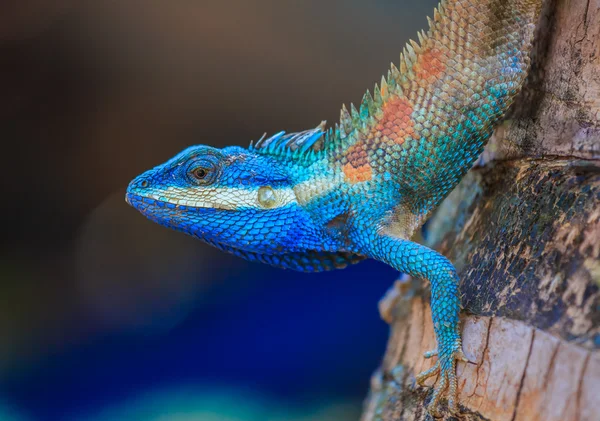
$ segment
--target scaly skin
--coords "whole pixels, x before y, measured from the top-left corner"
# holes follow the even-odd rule
[[[241,257],[295,270],[318,271],[344,267],[368,257],[385,262],[402,272],[431,281],[431,306],[438,349],[425,354],[439,357],[434,368],[417,376],[419,382],[439,373],[439,379],[429,409],[436,415],[440,397],[447,396],[449,411],[457,413],[455,362],[464,359],[459,331],[459,280],[452,264],[443,255],[408,240],[417,228],[468,171],[523,84],[528,68],[531,43],[542,0],[444,0],[435,12],[428,33],[419,34],[420,43],[410,42],[401,56],[399,69],[393,66],[372,95],[367,91],[359,110],[342,108],[340,124],[326,131],[323,123],[313,130],[287,135],[282,132],[247,148],[231,147],[219,150],[208,146],[194,146],[130,182],[126,200],[153,221],[186,233]]]

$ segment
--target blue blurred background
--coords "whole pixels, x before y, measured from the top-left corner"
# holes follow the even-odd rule
[[[118,1],[24,0],[0,4],[0,133],[2,141],[0,268],[0,421],[65,420],[268,420],[337,421],[358,419],[371,374],[383,353],[389,329],[378,316],[377,302],[398,275],[388,267],[370,260],[342,271],[309,275],[279,270],[226,255],[185,236],[150,223],[123,202],[124,188],[132,177],[192,144],[243,145],[263,134],[312,128],[324,118],[335,123],[342,103],[358,102],[397,58],[404,42],[424,27],[435,2],[418,0],[189,1],[127,0]]]

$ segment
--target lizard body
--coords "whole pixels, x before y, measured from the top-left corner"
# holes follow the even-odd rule
[[[464,359],[458,325],[459,304],[458,279],[453,265],[439,253],[410,241],[412,234],[469,170],[526,79],[533,33],[543,0],[443,0],[435,11],[428,33],[419,33],[419,43],[409,42],[401,55],[399,68],[393,65],[372,94],[367,91],[359,108],[342,108],[340,122],[326,131],[324,122],[314,129],[292,134],[279,133],[249,146],[218,149],[203,145],[190,147],[163,164],[138,176],[128,187],[127,201],[154,222],[186,233],[241,257],[295,270],[318,271],[340,268],[367,258],[376,258],[407,274],[431,281],[431,304],[438,349],[425,355],[439,357],[435,367],[417,376],[418,382],[440,373],[429,409],[435,414],[439,399],[446,394],[450,411],[457,412],[455,362]]]

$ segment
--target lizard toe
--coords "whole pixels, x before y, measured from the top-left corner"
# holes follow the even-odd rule
[[[433,367],[423,372],[416,376],[417,383],[422,386],[424,381],[433,376],[439,375],[439,379],[434,387],[431,400],[427,408],[428,412],[434,417],[441,417],[440,406],[440,402],[442,398],[446,398],[448,405],[448,412],[454,416],[460,413],[458,405],[458,380],[456,374],[456,360],[470,362],[459,347],[453,352],[439,359]]]
[[[421,373],[416,376],[416,381],[419,385],[423,386],[424,385],[424,381],[432,377],[437,375],[440,371],[440,365],[439,361],[437,362],[436,362],[434,366],[427,370]]]
[[[436,349],[434,350],[428,351],[423,354],[424,356],[424,358],[428,359],[438,355],[438,350]]]

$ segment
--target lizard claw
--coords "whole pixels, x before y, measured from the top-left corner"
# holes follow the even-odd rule
[[[471,360],[466,356],[462,350],[462,349],[458,348],[460,349],[455,353],[456,357],[457,360],[470,364],[476,365],[478,363],[476,362]]]
[[[447,397],[449,412],[454,415],[459,412],[457,401],[458,385],[456,374],[456,360],[472,363],[464,354],[459,344],[457,349],[449,355],[446,356],[443,354],[433,367],[417,375],[416,380],[419,385],[423,386],[424,381],[434,376],[439,375],[438,383],[434,388],[431,401],[427,408],[430,414],[434,417],[440,416],[438,406],[442,397]],[[429,358],[438,355],[438,350],[425,352],[424,357]]]

